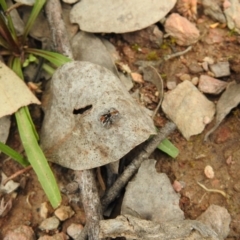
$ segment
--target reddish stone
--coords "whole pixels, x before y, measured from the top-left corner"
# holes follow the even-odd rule
[[[196,28],[194,24],[189,21],[185,18],[176,13],[172,13],[167,19],[165,23],[165,29],[167,33],[176,39],[176,43],[179,45],[184,46],[188,46],[193,44],[197,42],[199,38],[200,34],[198,29]]]

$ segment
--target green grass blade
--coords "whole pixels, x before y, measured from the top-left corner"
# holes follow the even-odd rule
[[[7,8],[7,6],[6,1],[4,0],[0,0],[0,5],[5,12]]]
[[[22,71],[20,58],[14,58],[14,59],[11,66],[12,70],[22,79],[23,79],[23,75]],[[39,137],[34,125],[34,124],[30,115],[29,110],[28,108],[25,108],[26,114],[27,115],[29,119],[29,123],[31,123],[33,133],[34,133],[37,140],[39,140]]]
[[[6,16],[8,23],[8,25],[7,23],[9,29],[10,29],[11,32],[13,37],[15,40],[16,42],[17,36],[15,29],[13,25],[12,19],[10,15],[11,14],[6,14],[5,18]],[[7,11],[8,7],[5,0],[0,0],[0,4],[3,10],[3,11]]]
[[[38,177],[38,179],[51,204],[54,208],[58,207],[61,201],[61,195],[57,184],[55,178],[43,153],[32,130],[32,126],[26,113],[25,107],[19,109],[15,114],[16,119],[21,140],[27,156],[30,163]]]
[[[20,54],[20,52],[17,41],[12,34],[9,27],[5,21],[4,17],[1,13],[0,16],[0,34],[1,38],[5,40],[5,41],[8,45],[8,48],[6,49],[14,51],[14,53]]]
[[[159,149],[164,152],[166,153],[173,158],[176,158],[178,156],[179,152],[179,150],[167,139],[165,139],[159,144],[158,149]]]
[[[38,15],[46,1],[47,0],[36,0],[36,1],[31,12],[30,17],[29,15],[28,21],[25,27],[23,37],[24,41],[26,39]]]
[[[72,60],[65,56],[61,54],[54,52],[47,51],[43,50],[29,48],[25,50],[27,51],[26,52],[34,54],[34,55],[42,57],[47,60],[53,64],[57,67],[58,67],[68,62],[72,61]]]
[[[56,208],[60,204],[61,200],[61,195],[57,184],[53,174],[45,157],[43,152],[38,143],[38,136],[36,132],[35,128],[28,110],[26,106],[21,108],[15,114],[16,119],[21,140],[27,156],[29,161],[35,172],[38,177],[38,179],[48,198],[53,207]],[[21,63],[19,58],[15,58],[12,62],[12,68],[16,73],[20,77],[23,79],[23,76],[21,68]]]
[[[0,45],[6,49],[10,49],[10,46],[7,41],[3,40],[5,39],[1,37],[3,36],[0,36]]]
[[[16,151],[8,146],[1,142],[0,143],[0,149],[3,153],[7,155],[16,161],[20,164],[25,167],[29,165],[29,163],[25,157],[24,157]]]

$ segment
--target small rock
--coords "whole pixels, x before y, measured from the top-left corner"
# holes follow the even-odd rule
[[[208,209],[199,217],[196,219],[210,227],[218,234],[219,238],[220,239],[224,239],[228,236],[230,229],[229,230],[229,225],[231,221],[231,217],[227,210],[223,207],[222,207],[215,205],[210,205]]]
[[[173,90],[175,87],[176,89],[177,83],[174,81],[167,81],[167,84],[166,85],[169,90]]]
[[[186,139],[190,139],[190,136],[195,135],[201,133],[204,129],[206,125],[203,120],[207,117],[209,117],[210,121],[212,120],[215,112],[215,105],[210,101],[189,81],[185,81],[179,84],[178,84],[176,88],[169,92],[165,93],[164,98],[162,104],[162,108],[165,114],[176,124],[178,128]]]
[[[115,65],[113,63],[114,60],[112,58],[112,51],[110,54],[106,47],[106,43],[107,42],[103,43],[100,38],[97,37],[93,34],[85,32],[79,32],[71,39],[71,43],[73,55],[75,60],[82,61],[86,61],[100,65],[108,69],[113,72],[117,77],[118,75]]]
[[[3,182],[7,179],[7,177],[4,172],[1,172],[1,179],[0,188],[0,192],[3,192],[8,194],[13,192],[18,188],[20,184],[17,182],[12,181],[14,180],[9,180],[4,186]]]
[[[204,14],[209,16],[213,19],[222,23],[226,23],[226,19],[224,15],[222,10],[222,6],[220,6],[220,2],[216,1],[203,0],[202,3],[202,4],[204,8]]]
[[[202,68],[206,71],[210,70],[208,68],[208,63],[204,61],[202,64]]]
[[[65,233],[61,232],[62,233],[58,233],[52,236],[50,236],[46,235],[39,238],[38,240],[67,240],[69,239],[67,235]]]
[[[36,239],[34,233],[34,232],[31,227],[23,225],[22,225],[11,231],[7,232],[6,236],[2,239],[5,240],[34,240]]]
[[[196,62],[191,63],[188,67],[190,72],[194,74],[199,73],[203,71],[203,68]]]
[[[188,74],[183,74],[179,77],[181,81],[185,81],[186,80],[190,81],[191,80],[191,76]]]
[[[136,44],[140,46],[140,47],[159,48],[159,47],[162,43],[163,39],[163,34],[156,25],[152,25],[144,29],[138,31],[127,33],[125,33],[122,35],[125,41],[126,40],[129,44],[133,45]]]
[[[199,78],[197,77],[193,77],[191,81],[193,85],[195,85],[196,86],[199,82]]]
[[[224,6],[224,13],[227,20],[227,22],[228,28],[232,30],[233,28],[236,32],[240,33],[240,18],[239,14],[240,8],[240,4],[238,0],[232,0],[230,1],[224,1],[223,8]]]
[[[133,73],[132,71],[131,76],[134,82],[140,83],[144,83],[143,76],[141,74],[134,72]]]
[[[220,77],[229,76],[230,74],[230,67],[229,62],[218,62],[218,63],[210,65],[210,70],[214,73],[215,77],[218,77],[216,78]]]
[[[44,202],[43,204],[42,202],[39,213],[42,218],[46,219],[53,211],[52,207],[50,206],[48,202]]]
[[[155,167],[156,161],[152,159],[148,159],[142,163],[137,174],[134,179],[129,182],[125,193],[122,205],[121,214],[127,214],[131,213],[131,215],[136,214],[134,215],[140,216],[144,219],[151,220],[157,222],[169,221],[176,220],[183,220],[184,216],[182,211],[179,207],[179,198],[178,194],[174,191],[170,182],[166,174],[162,173],[157,173]],[[148,184],[150,180],[151,184]]]
[[[70,206],[61,206],[57,209],[56,209],[54,213],[57,218],[61,221],[65,221],[66,219],[70,218],[75,214],[73,210],[72,210]]]
[[[53,217],[48,218],[43,221],[39,226],[39,228],[43,231],[53,230],[57,229],[60,223],[59,219],[57,217],[53,216]]]
[[[173,184],[173,187],[176,192],[180,192],[185,186],[186,184],[180,181],[175,180]]]
[[[209,65],[214,64],[214,60],[213,59],[209,57],[205,57],[203,60],[203,61],[208,63]]]
[[[210,179],[214,178],[214,173],[213,168],[209,165],[207,165],[204,170],[205,176]]]
[[[216,95],[220,93],[227,87],[228,83],[224,82],[206,75],[201,75],[199,80],[198,89],[203,92],[206,93],[212,94],[216,94]]]
[[[188,46],[193,44],[197,42],[199,38],[200,34],[198,29],[189,21],[185,18],[176,13],[172,13],[167,19],[165,23],[165,31],[170,35],[175,38],[176,38],[176,43],[182,46]]]
[[[80,224],[78,224],[72,223],[67,229],[67,234],[74,239],[78,238],[77,237],[81,232],[83,228],[84,227]]]

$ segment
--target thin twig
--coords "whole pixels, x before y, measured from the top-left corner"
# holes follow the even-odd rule
[[[3,185],[4,185],[9,181],[26,172],[30,170],[31,168],[32,170],[32,166],[29,166],[25,168],[21,170],[20,170],[13,174],[9,177],[7,178],[3,181]]]
[[[160,142],[164,140],[170,134],[176,129],[176,125],[172,122],[168,122],[158,133],[158,134],[146,143],[142,150],[139,154],[128,166],[125,170],[116,181],[113,185],[105,194],[102,199],[102,207],[104,211],[112,201],[118,196],[120,192],[125,186],[135,173],[136,173],[140,166],[143,161],[149,158],[150,154],[156,149]]]
[[[192,46],[189,46],[189,47],[184,50],[185,51],[176,52],[176,53],[164,56],[164,60],[166,61],[179,56],[183,55],[188,52],[192,49]]]
[[[59,0],[48,0],[45,8],[52,35],[53,44],[54,44],[53,48],[58,52],[72,59],[73,59],[73,56],[69,39],[69,34],[68,34],[66,29],[65,24],[62,18],[62,10],[61,5]]]
[[[75,171],[75,179],[78,183],[81,189],[82,199],[83,204],[86,217],[88,225],[87,230],[88,228],[88,239],[91,240],[97,240],[99,235],[99,222],[102,218],[102,215],[101,206],[95,179],[94,177],[93,170],[84,170],[80,171]]]

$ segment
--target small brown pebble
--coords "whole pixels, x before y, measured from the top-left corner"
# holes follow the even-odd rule
[[[61,206],[57,209],[56,209],[54,213],[57,218],[61,221],[65,221],[67,219],[72,217],[75,213],[70,206]]]
[[[180,192],[184,187],[185,184],[182,182],[175,180],[172,186],[173,186],[173,187],[176,192]]]

